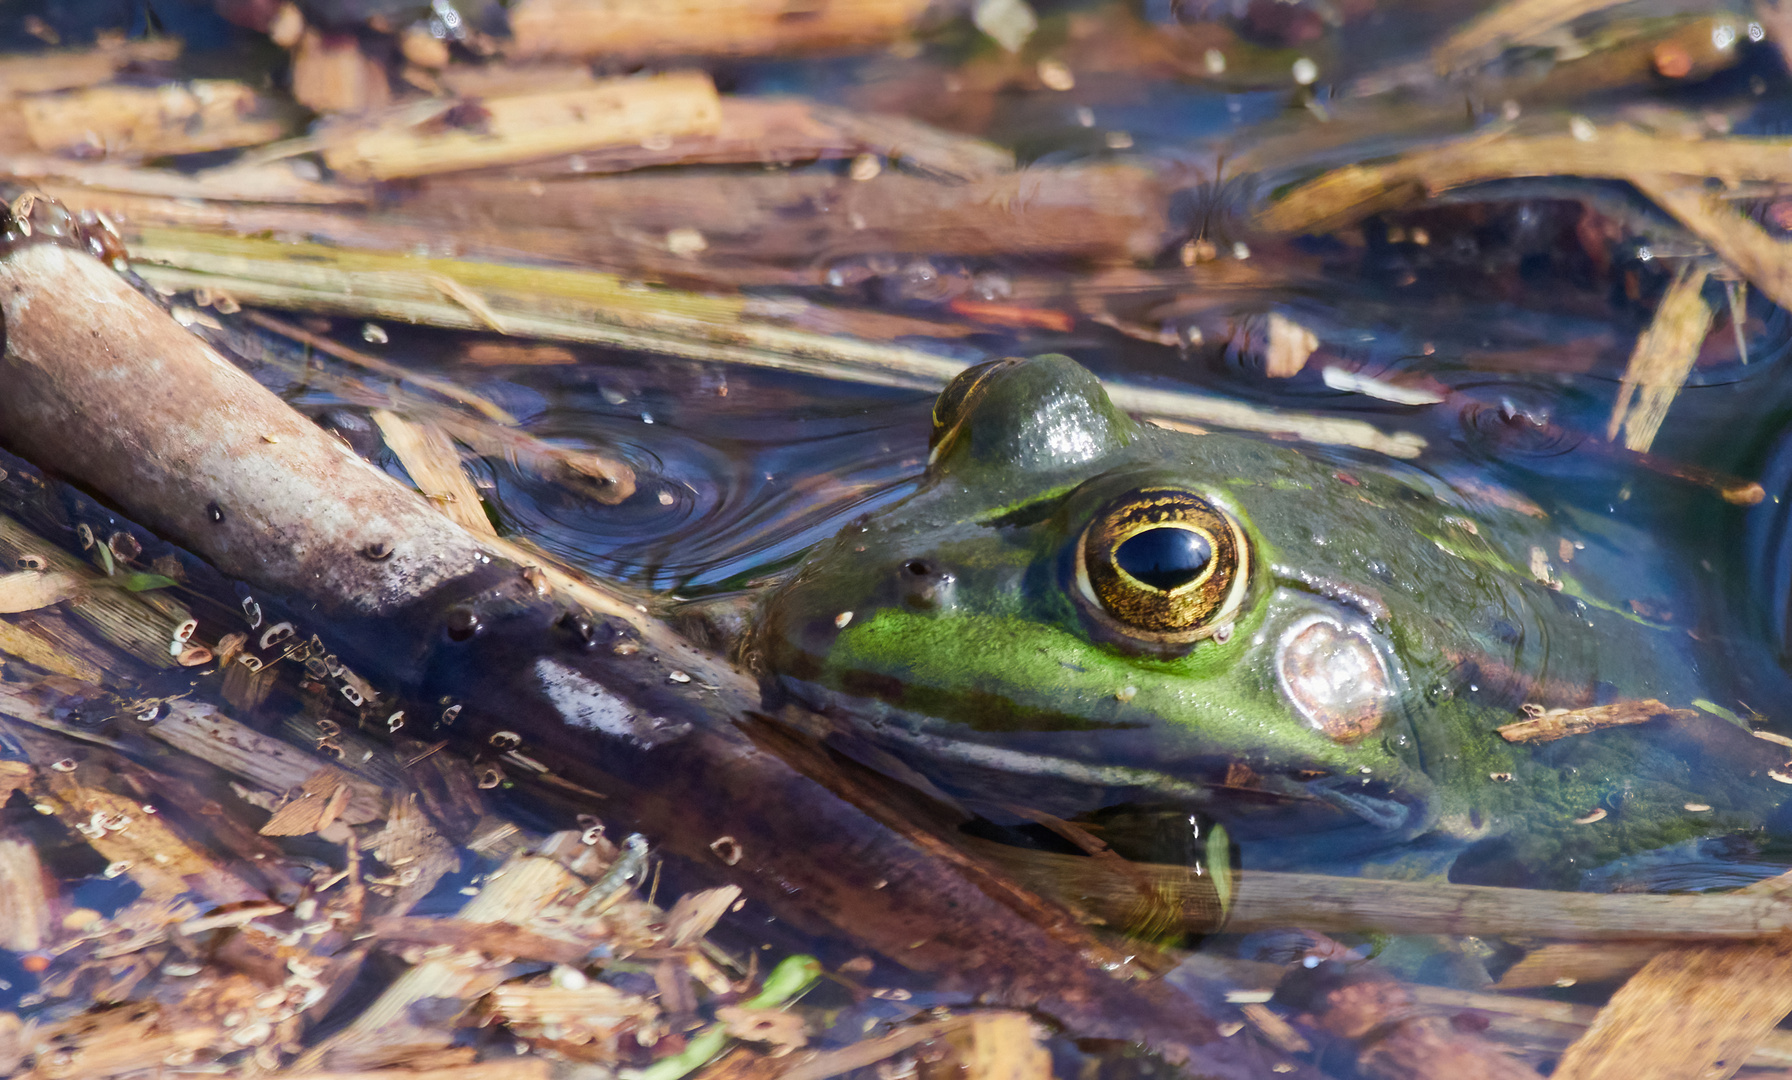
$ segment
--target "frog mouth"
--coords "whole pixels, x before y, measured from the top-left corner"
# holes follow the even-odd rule
[[[1411,790],[1382,778],[1307,768],[1261,771],[1234,760],[1206,759],[1179,764],[1173,769],[1093,762],[1046,752],[958,739],[887,723],[874,734],[860,733],[908,760],[925,759],[933,765],[922,770],[977,803],[994,797],[1069,816],[1115,800],[1116,793],[1127,793],[1125,801],[1173,802],[1199,808],[1244,827],[1244,835],[1266,837],[1367,825],[1390,840],[1418,835],[1431,821],[1426,790]],[[849,744],[839,748],[854,758]]]

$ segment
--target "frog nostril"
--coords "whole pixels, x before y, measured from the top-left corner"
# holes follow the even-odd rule
[[[927,611],[949,607],[953,598],[955,577],[942,567],[928,560],[914,559],[902,564],[898,572],[898,586],[903,604],[911,609]]]

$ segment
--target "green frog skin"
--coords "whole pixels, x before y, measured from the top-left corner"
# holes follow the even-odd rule
[[[1617,858],[1707,836],[1763,830],[1790,789],[1772,777],[1788,753],[1728,721],[1686,709],[1702,695],[1693,643],[1685,631],[1647,621],[1624,608],[1622,584],[1581,578],[1560,552],[1603,542],[1598,518],[1572,523],[1467,502],[1434,476],[1388,462],[1323,458],[1309,449],[1243,435],[1178,433],[1138,423],[1114,407],[1092,374],[1067,357],[1051,355],[983,364],[960,375],[935,404],[932,459],[917,493],[826,542],[765,602],[750,649],[773,685],[839,719],[833,741],[849,754],[998,818],[1018,805],[1068,818],[1121,808],[1193,808],[1224,821],[1258,865],[1323,865],[1378,852],[1386,873],[1437,873],[1471,843],[1526,871],[1531,883],[1561,885]],[[1534,709],[1653,699],[1683,711],[1644,723],[1538,744],[1510,745],[1495,730]]]

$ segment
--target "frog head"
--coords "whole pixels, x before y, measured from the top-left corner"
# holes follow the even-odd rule
[[[936,401],[927,475],[911,498],[848,526],[767,600],[754,645],[761,664],[783,689],[841,718],[866,757],[899,761],[954,796],[987,805],[1021,804],[1066,816],[1121,803],[1201,806],[1243,834],[1406,837],[1437,828],[1469,837],[1488,828],[1498,800],[1481,797],[1511,766],[1511,751],[1493,732],[1536,692],[1553,635],[1553,676],[1568,672],[1587,611],[1523,568],[1539,527],[1518,514],[1472,514],[1438,481],[1392,463],[1342,460],[1269,439],[1165,430],[1133,420],[1115,407],[1091,373],[1063,355],[985,363],[960,374]]]

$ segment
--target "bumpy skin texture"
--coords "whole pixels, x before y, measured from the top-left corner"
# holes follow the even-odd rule
[[[1538,747],[1510,747],[1494,733],[1527,703],[1570,707],[1653,697],[1684,709],[1698,693],[1687,634],[1631,615],[1608,583],[1576,577],[1584,564],[1548,566],[1554,589],[1533,575],[1534,548],[1556,565],[1559,541],[1609,542],[1561,523],[1465,501],[1431,475],[1385,462],[1323,460],[1305,448],[1226,433],[1194,436],[1139,425],[1114,409],[1092,375],[1068,358],[1051,355],[992,369],[962,405],[951,388],[936,411],[938,447],[920,491],[903,503],[845,529],[766,602],[755,648],[784,688],[850,719],[836,741],[870,762],[901,760],[953,795],[981,807],[1018,803],[1066,816],[1127,803],[1202,806],[1248,841],[1274,836],[1273,858],[1305,864],[1424,837],[1433,869],[1468,842],[1503,836],[1518,860],[1569,874],[1631,852],[1760,824],[1785,789],[1765,776],[1779,756],[1725,721],[1657,721]],[[1225,632],[1185,646],[1130,639],[1076,598],[1075,549],[1091,519],[1114,500],[1143,486],[1193,491],[1241,523],[1251,552],[1249,590]],[[1356,737],[1330,737],[1290,705],[1276,674],[1278,646],[1292,627],[1319,616],[1374,644],[1389,688],[1378,724]],[[1596,827],[1573,822],[1599,807],[1608,814]]]

